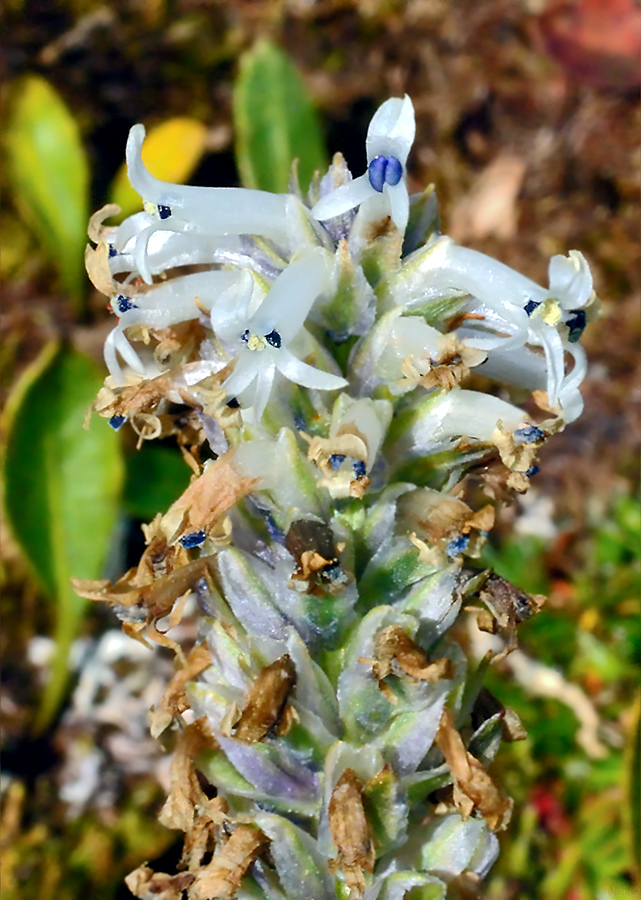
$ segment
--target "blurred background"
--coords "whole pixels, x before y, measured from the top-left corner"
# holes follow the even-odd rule
[[[116,0],[104,6],[89,0],[6,0],[3,12],[3,100],[1,245],[4,509],[0,561],[2,629],[2,899],[126,898],[122,877],[146,859],[167,870],[181,853],[176,836],[155,822],[168,780],[168,757],[147,735],[146,714],[172,673],[171,660],[123,636],[111,612],[79,601],[68,586],[68,576],[110,577],[137,563],[142,544],[139,525],[170,504],[190,477],[175,446],[135,447],[135,436],[115,435],[97,417],[86,432],[82,420],[104,377],[101,346],[114,320],[83,272],[87,216],[114,199],[128,212],[137,210],[122,170],[127,132],[136,121],[148,127],[148,165],[163,179],[201,184],[263,186],[271,175],[252,165],[280,121],[263,121],[261,92],[294,91],[309,120],[305,133],[289,142],[304,162],[326,163],[340,149],[356,175],[365,167],[364,138],[372,113],[387,97],[410,93],[417,113],[417,138],[409,162],[411,191],[435,183],[444,232],[546,284],[549,256],[579,248],[589,260],[604,313],[583,336],[590,361],[583,416],[546,447],[530,493],[505,511],[485,560],[518,586],[549,595],[543,613],[520,628],[521,661],[491,673],[489,686],[502,702],[518,710],[530,740],[504,747],[495,766],[516,802],[515,815],[482,896],[494,900],[605,900],[639,896],[639,674],[641,670],[638,467],[639,436],[639,225],[641,8],[632,0],[234,0]]]

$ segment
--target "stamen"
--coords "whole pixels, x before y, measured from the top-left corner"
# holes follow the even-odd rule
[[[578,342],[586,326],[586,314],[584,310],[572,311],[571,317],[565,322],[569,329],[568,339],[570,343],[574,343]]]
[[[544,438],[545,436],[544,432],[536,426],[530,425],[515,430],[514,437],[516,443],[534,443]]]
[[[202,545],[206,538],[206,533],[203,529],[199,531],[183,535],[180,539],[180,544],[186,549],[192,549]]]
[[[370,183],[374,190],[382,194],[385,178],[387,166],[387,158],[383,156],[378,156],[373,159],[368,168],[368,175]]]
[[[385,182],[391,186],[395,186],[400,182],[403,172],[403,168],[401,162],[395,157],[391,156],[387,158],[387,166],[385,172]]]
[[[352,466],[354,474],[355,474],[356,478],[360,478],[365,477],[366,473],[366,466],[364,462],[358,459]]]
[[[525,305],[524,310],[528,316],[531,316],[534,311],[540,306],[540,302],[537,302],[533,300],[529,300]]]
[[[126,420],[126,417],[121,415],[114,415],[109,419],[108,423],[113,430],[118,431],[122,426]]]
[[[161,220],[168,219],[171,215],[171,208],[166,205],[158,205],[158,214]]]
[[[279,349],[281,346],[281,338],[279,333],[274,329],[269,334],[265,335],[265,339],[269,345],[275,348]]]
[[[123,295],[119,295],[116,299],[117,312],[121,314],[121,315],[132,309],[138,308],[131,300],[130,298]],[[113,306],[113,300],[112,303]]]
[[[333,471],[339,470],[346,457],[344,454],[332,454],[329,458],[329,463]]]
[[[451,540],[444,550],[448,556],[453,557],[465,551],[469,545],[470,537],[469,535],[460,535]]]

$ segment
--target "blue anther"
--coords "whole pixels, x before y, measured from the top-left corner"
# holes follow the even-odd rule
[[[241,340],[246,343],[248,343],[250,336],[250,332],[247,328],[247,330],[245,330],[241,336]]]
[[[295,427],[299,431],[305,431],[307,428],[307,423],[305,418],[302,413],[298,412],[294,412],[293,417]]]
[[[366,466],[364,462],[360,460],[356,460],[353,464],[352,468],[355,476],[357,478],[365,477],[366,473]]]
[[[370,162],[368,169],[368,175],[370,183],[374,190],[380,193],[382,193],[386,178],[386,172],[388,161],[386,157],[382,156],[377,156]]]
[[[158,205],[158,212],[160,219],[168,219],[171,215],[171,208],[166,205]]]
[[[402,177],[403,171],[402,165],[398,159],[390,155],[387,160],[387,166],[385,172],[385,182],[391,186],[397,185],[400,181]]]
[[[111,244],[109,245],[108,254],[109,258],[112,258],[118,255],[118,252],[116,248]]]
[[[544,438],[545,436],[544,432],[539,428],[533,425],[529,425],[515,430],[514,435],[515,441],[518,443],[534,443]]]
[[[199,531],[183,535],[180,539],[180,543],[184,549],[192,549],[201,546],[204,542],[206,538],[206,533],[203,529]]]
[[[329,462],[331,467],[333,471],[339,470],[346,457],[344,454],[332,454],[329,458]]]
[[[132,309],[136,309],[137,307],[131,300],[130,298],[123,295],[119,295],[116,300],[117,309],[120,314],[123,314]]]
[[[586,326],[586,314],[584,310],[576,310],[571,312],[571,316],[565,323],[569,329],[568,341],[572,343],[578,342]]]
[[[536,465],[532,465],[526,470],[524,474],[528,477],[531,477],[537,474],[540,470],[540,466]]]
[[[533,300],[528,300],[524,308],[524,310],[529,318],[532,314],[541,304]]]
[[[284,546],[285,540],[285,536],[283,531],[278,527],[270,514],[265,514],[265,521],[268,533],[271,539]]]
[[[460,535],[451,540],[445,549],[447,556],[454,557],[463,552],[468,548],[470,537],[469,535]]]
[[[275,348],[279,349],[281,346],[281,338],[279,333],[274,329],[269,334],[265,335],[265,339],[269,345]]]
[[[240,406],[239,401],[235,398],[233,397],[228,400],[226,405],[230,408],[239,408]]]
[[[118,431],[122,426],[126,420],[125,416],[115,414],[109,419],[108,423],[113,430]]]

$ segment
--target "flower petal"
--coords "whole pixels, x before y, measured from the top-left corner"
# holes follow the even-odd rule
[[[278,369],[288,380],[305,387],[320,390],[333,390],[346,387],[348,383],[344,378],[323,371],[307,364],[298,359],[287,348],[282,348],[279,352],[276,365]]]
[[[312,216],[321,221],[327,220],[343,214],[363,203],[368,198],[377,195],[370,183],[367,172],[349,183],[341,186],[331,193],[322,198],[311,210]]]
[[[397,185],[393,186],[386,184],[384,187],[384,193],[388,196],[389,200],[392,220],[400,232],[404,232],[408,222],[409,214],[409,197],[405,181],[403,178]]]
[[[255,234],[267,237],[284,246],[289,246],[286,207],[287,195],[279,195],[263,191],[238,188],[207,188],[188,185],[176,185],[162,181],[151,175],[143,163],[141,153],[145,135],[145,127],[139,124],[130,129],[126,152],[129,181],[144,200],[169,209],[169,217],[174,215],[190,224],[196,230],[212,235]]]
[[[549,276],[550,292],[564,309],[576,309],[584,306],[592,294],[593,288],[593,279],[587,262],[583,254],[575,250],[571,250],[568,256],[558,255],[552,257],[549,266]]]
[[[301,329],[315,299],[331,287],[332,271],[332,259],[322,248],[304,249],[278,277],[273,286],[252,318],[248,327],[254,333],[266,335],[276,329],[284,344],[289,343]]]
[[[377,156],[381,155],[386,157],[393,156],[405,167],[408,155],[415,138],[415,118],[413,104],[407,93],[403,99],[397,98],[391,98],[381,105],[374,115],[369,125],[366,142],[368,164]]]

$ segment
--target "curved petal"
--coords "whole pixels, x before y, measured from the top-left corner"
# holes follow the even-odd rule
[[[341,186],[321,199],[311,210],[312,216],[321,221],[327,220],[343,214],[358,206],[371,196],[376,196],[376,192],[370,183],[367,172],[349,183]]]
[[[322,371],[303,362],[297,358],[286,348],[282,348],[279,352],[276,364],[277,368],[287,379],[304,387],[322,390],[332,390],[347,387],[347,382],[344,378]]]
[[[407,93],[403,99],[397,98],[391,98],[381,105],[374,115],[369,125],[366,142],[368,164],[377,156],[395,156],[404,168],[415,137],[415,118],[413,104]]]
[[[391,186],[387,184],[384,187],[384,193],[388,196],[389,200],[392,220],[400,232],[404,232],[409,218],[409,198],[407,188],[403,178],[396,186]]]
[[[256,380],[252,405],[254,408],[256,419],[260,419],[270,398],[272,388],[276,371],[276,365],[272,363],[259,370]]]
[[[545,325],[537,332],[545,354],[547,366],[547,390],[549,403],[553,405],[558,402],[559,394],[565,371],[564,360],[564,348],[560,336],[554,327]]]
[[[560,255],[553,256],[550,261],[548,273],[549,277],[550,292],[558,301],[564,309],[576,309],[584,306],[591,296],[593,289],[593,279],[587,262],[583,254],[575,250],[571,250],[567,257]]]
[[[243,354],[243,357],[237,359],[236,366],[233,372],[222,385],[223,389],[227,391],[228,395],[235,397],[247,389],[258,375],[259,370],[254,360],[247,354]]]
[[[279,275],[270,291],[252,318],[249,326],[251,331],[262,334],[268,334],[275,329],[285,344],[289,343],[301,329],[313,304],[319,295],[330,288],[332,271],[331,260],[322,248],[311,248],[302,251],[286,269]]]
[[[254,234],[263,235],[286,247],[290,244],[287,217],[287,195],[274,194],[264,191],[236,188],[210,188],[187,185],[176,185],[156,179],[146,168],[142,160],[141,152],[145,136],[145,127],[139,124],[131,128],[127,143],[126,153],[129,181],[142,198],[159,206],[168,207],[170,219],[174,215],[190,224],[194,230],[213,235]]]

